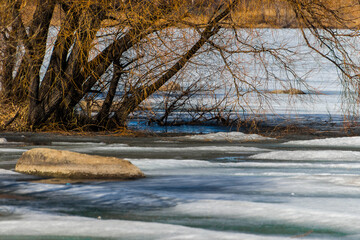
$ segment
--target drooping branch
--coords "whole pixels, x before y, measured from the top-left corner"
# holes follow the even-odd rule
[[[138,26],[135,28],[131,29],[119,39],[115,41],[104,50],[89,63],[87,69],[93,69],[92,74],[91,72],[90,76],[85,75],[81,76],[84,82],[81,90],[74,89],[69,93],[65,99],[65,101],[69,107],[69,108],[73,108],[85,95],[95,85],[98,80],[105,72],[108,69],[112,62],[119,61],[124,53],[130,49],[136,44],[150,34],[161,29],[168,27],[170,25],[167,23],[157,26],[144,29],[145,26]]]
[[[124,96],[120,104],[119,108],[116,112],[113,118],[115,124],[122,126],[126,125],[126,119],[130,113],[134,111],[140,103],[159,89],[163,85],[181,70],[186,64],[211,37],[217,34],[221,27],[220,22],[229,15],[232,9],[240,2],[235,0],[221,12],[212,19],[209,22],[205,28],[200,35],[200,39],[169,69],[157,80],[149,86],[145,87],[140,87]]]
[[[114,62],[113,65],[113,73],[112,80],[111,80],[108,92],[101,109],[97,115],[96,118],[98,123],[101,124],[107,119],[110,113],[111,107],[113,103],[113,100],[115,96],[117,88],[120,78],[123,73],[123,69],[122,68],[119,64],[118,62]]]

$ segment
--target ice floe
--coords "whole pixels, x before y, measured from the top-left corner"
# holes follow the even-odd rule
[[[282,160],[293,161],[291,160],[300,161],[337,161],[341,162],[348,161],[360,161],[360,152],[354,151],[347,151],[327,150],[323,150],[315,151],[309,150],[305,151],[299,150],[294,151],[274,151],[265,153],[261,153],[250,156],[251,159],[272,160]]]
[[[328,208],[319,210],[315,209],[309,209],[303,204],[302,206],[289,204],[267,203],[258,202],[236,201],[205,200],[191,203],[176,205],[168,214],[175,214],[179,216],[185,216],[189,217],[194,216],[208,218],[214,217],[219,218],[233,219],[251,221],[259,225],[264,224],[278,222],[276,223],[283,222],[284,224],[315,229],[330,229],[345,233],[356,233],[360,232],[360,226],[358,223],[360,220],[360,216],[355,213],[347,211],[343,212],[337,211],[332,211]]]
[[[350,137],[330,138],[321,139],[303,140],[291,141],[283,143],[285,145],[291,145],[312,146],[316,146],[337,147],[360,147],[360,137],[356,136],[357,137]]]
[[[26,149],[12,148],[0,148],[0,153],[21,153],[27,151]]]

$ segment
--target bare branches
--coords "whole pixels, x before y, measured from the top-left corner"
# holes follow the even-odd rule
[[[225,8],[221,12],[211,19],[206,27],[201,34],[199,40],[169,69],[157,80],[154,83],[147,87],[138,88],[133,92],[129,95],[123,97],[121,107],[118,109],[115,115],[115,120],[116,124],[122,125],[126,125],[126,116],[130,113],[144,100],[151,95],[156,91],[182,69],[185,65],[209,39],[213,36],[220,30],[220,26],[219,22],[225,18],[238,3],[238,1],[233,1],[230,5]]]
[[[7,60],[1,62],[1,91],[27,104],[29,109],[28,124],[35,127],[50,121],[66,124],[74,122],[99,126],[124,126],[130,114],[134,112],[145,99],[157,94],[161,87],[176,79],[185,88],[168,98],[164,115],[157,119],[164,124],[175,109],[185,109],[185,105],[194,109],[193,119],[216,119],[229,122],[230,111],[236,104],[241,107],[248,104],[245,95],[254,94],[261,98],[266,95],[266,83],[272,80],[291,85],[291,81],[302,82],[301,78],[291,66],[292,58],[297,54],[296,50],[284,43],[267,43],[266,30],[239,29],[252,23],[246,23],[250,14],[259,13],[258,17],[254,16],[261,26],[268,26],[278,21],[277,26],[284,26],[296,16],[299,22],[290,24],[308,28],[303,30],[303,37],[310,48],[335,64],[343,74],[346,83],[354,90],[359,84],[358,63],[348,51],[348,42],[341,40],[360,36],[357,31],[339,31],[330,27],[353,27],[357,21],[355,11],[359,4],[352,2],[349,6],[318,0],[270,0],[247,1],[234,0],[212,1],[169,1],[163,0],[147,1],[143,0],[127,1],[73,1],[51,0],[32,2],[33,15],[28,22],[22,19],[26,2],[21,0],[11,1],[6,0],[7,12],[1,23],[1,57]],[[85,98],[94,98],[101,96],[96,114],[89,113],[84,119],[76,106]],[[191,104],[191,97],[199,93],[201,86],[214,90],[212,104]],[[351,17],[344,14],[352,6]],[[219,95],[214,89],[224,89]],[[316,37],[315,45],[310,35]],[[263,40],[259,31],[265,35]],[[226,115],[223,110],[230,109]]]
[[[359,86],[360,80],[359,74],[360,70],[360,63],[357,57],[359,51],[358,46],[359,35],[358,28],[358,22],[360,10],[360,3],[357,1],[345,1],[335,5],[330,2],[322,1],[318,0],[310,2],[302,0],[288,1],[292,6],[302,26],[307,28],[301,29],[303,37],[308,47],[325,59],[329,61],[338,69],[340,78],[343,85],[344,99],[344,107],[343,111],[350,111],[347,113],[353,117],[357,115],[357,103],[359,102],[360,90]],[[335,26],[338,28],[333,28]]]

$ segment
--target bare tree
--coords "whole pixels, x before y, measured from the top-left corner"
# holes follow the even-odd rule
[[[251,94],[266,100],[266,82],[270,80],[283,80],[278,72],[286,72],[287,80],[297,82],[300,78],[291,67],[291,61],[297,50],[280,42],[275,44],[262,41],[260,35],[267,34],[267,30],[249,29],[240,29],[243,25],[237,21],[241,15],[237,12],[240,0],[213,1],[209,9],[205,9],[207,21],[195,21],[188,15],[208,5],[206,1],[168,1],[164,0],[148,1],[144,0],[128,1],[74,1],[52,0],[30,2],[19,0],[14,1],[6,0],[2,6],[1,31],[1,92],[5,100],[18,104],[27,110],[27,122],[29,127],[37,128],[52,122],[58,123],[70,128],[72,123],[82,126],[88,125],[99,129],[125,126],[128,118],[139,109],[143,109],[146,101],[151,101],[164,85],[177,81],[182,87],[171,97],[167,97],[163,115],[154,116],[157,122],[166,123],[171,113],[177,110],[191,113],[193,119],[217,119],[221,121],[229,121],[232,110],[236,104],[240,108],[247,104],[246,95]],[[206,95],[201,102],[192,102],[191,97],[202,91],[214,92]],[[29,13],[28,7],[32,8],[33,16],[28,22],[24,20],[24,12]],[[92,114],[90,104],[97,105],[97,109]],[[215,89],[226,89],[220,95]],[[82,114],[80,106],[88,111]],[[295,10],[296,1],[290,2]],[[215,74],[219,79],[213,82]],[[83,101],[87,102],[88,107],[84,106]]]
[[[2,57],[1,73],[2,93],[11,101],[28,102],[28,124],[33,127],[37,127],[51,118],[56,120],[65,122],[72,118],[75,106],[90,92],[94,86],[103,84],[103,77],[109,68],[113,68],[113,76],[109,82],[109,89],[103,105],[96,118],[100,124],[109,124],[109,120],[116,125],[125,125],[127,116],[145,99],[157,90],[179,72],[207,41],[218,32],[223,22],[229,15],[236,5],[238,1],[231,1],[216,9],[206,25],[199,29],[199,39],[188,49],[180,55],[173,64],[154,80],[144,83],[138,83],[133,88],[127,89],[116,109],[114,115],[110,116],[110,111],[120,77],[127,74],[124,68],[132,62],[139,61],[140,56],[127,56],[129,51],[139,45],[157,31],[179,24],[186,15],[186,10],[180,1],[125,1],[114,4],[109,1],[89,1],[85,2],[49,0],[36,2],[34,16],[29,26],[25,26],[21,13],[25,1],[5,1],[3,10],[1,38],[3,44]],[[99,33],[104,26],[104,21],[113,22],[116,31],[112,32],[110,40],[105,37],[99,37]],[[46,59],[49,36],[58,30],[50,56]],[[54,18],[55,7],[59,9],[61,15],[60,26],[55,27],[51,26],[51,22]],[[94,54],[94,43],[106,40],[110,42],[102,51]],[[41,73],[44,63],[46,68],[45,72]]]

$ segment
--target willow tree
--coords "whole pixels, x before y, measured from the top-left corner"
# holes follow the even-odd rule
[[[160,75],[146,82],[138,82],[125,90],[114,111],[113,100],[117,91],[120,79],[127,73],[126,66],[139,61],[140,56],[130,53],[133,48],[138,47],[152,35],[164,29],[182,25],[195,27],[193,23],[185,21],[189,11],[187,1],[168,1],[164,0],[150,1],[113,1],[109,0],[95,1],[75,1],[49,0],[32,2],[23,0],[6,0],[2,2],[1,35],[2,53],[1,70],[1,92],[8,101],[26,103],[28,110],[28,126],[37,127],[51,120],[65,123],[74,117],[74,109],[81,100],[93,93],[96,86],[104,85],[104,79],[108,69],[112,69],[111,79],[106,80],[106,94],[105,99],[97,115],[86,121],[90,122],[96,120],[96,125],[114,125],[121,126],[125,125],[127,116],[136,109],[142,101],[155,92],[181,70],[194,55],[218,32],[237,4],[239,0],[227,1],[211,9],[212,13],[206,23],[196,27],[198,36],[192,46],[182,53],[164,69]],[[113,29],[107,38],[99,35],[102,29]],[[24,15],[34,13],[28,25],[24,19]],[[101,50],[97,49],[101,41],[107,42]],[[52,49],[48,47],[51,36],[53,36]]]
[[[211,106],[199,104],[192,107],[196,113],[214,110],[221,121],[225,120],[218,108],[236,105],[241,108],[248,103],[244,96],[249,93],[262,97],[267,94],[266,83],[270,80],[278,80],[283,85],[286,79],[290,83],[301,79],[291,67],[296,51],[285,43],[268,41],[269,35],[266,31],[256,29],[250,24],[243,24],[240,0],[204,1],[132,0],[123,1],[103,0],[99,1],[39,0],[3,0],[1,7],[1,45],[0,78],[2,99],[22,107],[26,112],[27,125],[34,129],[50,123],[60,123],[67,127],[76,122],[79,126],[90,125],[99,128],[109,128],[126,125],[127,118],[148,99],[170,82],[181,82],[190,81],[183,85],[179,94],[166,105],[164,115],[159,117],[159,121],[166,121],[171,111],[182,105],[198,90],[200,84],[207,85],[208,89],[219,87],[226,89],[222,99],[215,99]],[[277,0],[280,6],[292,7],[297,12],[305,10],[297,1]],[[82,101],[90,102],[97,99],[98,109],[92,112],[81,111]],[[216,85],[211,85],[209,80],[214,74],[227,72],[216,80]],[[262,31],[267,35],[263,40],[259,37]],[[214,61],[204,61],[213,57]],[[244,25],[248,29],[240,29]],[[206,71],[204,65],[209,65]]]

